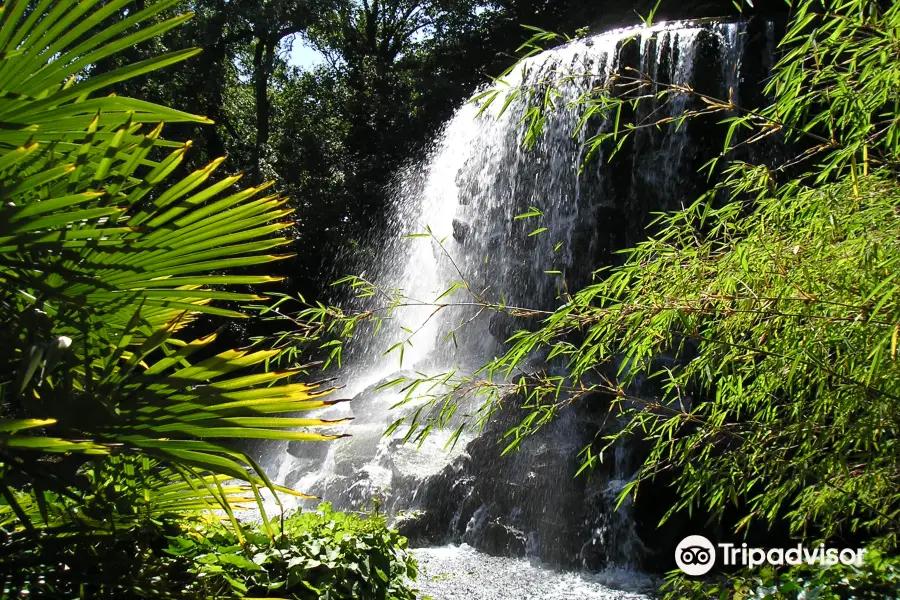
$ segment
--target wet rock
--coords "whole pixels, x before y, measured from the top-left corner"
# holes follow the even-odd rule
[[[352,437],[344,438],[331,442],[334,446],[333,458],[334,462],[333,472],[338,475],[348,476],[360,473],[363,468],[377,452],[378,446],[382,439],[382,427],[355,427]]]
[[[524,533],[510,526],[504,525],[497,520],[488,523],[484,530],[480,547],[489,554],[505,556],[520,557],[525,555],[526,538]]]
[[[491,316],[489,323],[489,331],[494,338],[500,341],[506,341],[518,328],[518,324],[515,318],[505,313],[498,312]]]
[[[453,237],[457,242],[461,244],[465,243],[472,230],[472,225],[458,219],[453,219],[452,221]]]
[[[598,528],[596,537],[595,535],[583,545],[579,555],[579,559],[583,568],[589,571],[596,572],[601,570],[608,565],[608,556],[607,556],[605,540]]]
[[[287,453],[294,457],[302,460],[317,461],[321,461],[325,459],[330,447],[328,443],[316,441],[312,442],[304,441],[292,441],[287,443]]]
[[[354,419],[361,421],[379,420],[397,400],[398,388],[394,387],[383,388],[384,385],[399,378],[413,378],[418,377],[415,371],[405,369],[394,372],[366,388],[353,397],[352,401],[348,403]],[[354,423],[349,432],[354,435],[358,425]]]
[[[428,513],[421,511],[411,511],[398,514],[392,522],[391,527],[397,530],[400,534],[408,539],[410,547],[416,548],[423,547],[429,547],[441,544],[446,536],[445,532],[441,527],[441,520],[433,513]]]

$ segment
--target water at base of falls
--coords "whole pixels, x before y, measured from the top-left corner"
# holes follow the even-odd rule
[[[353,436],[327,443],[272,443],[261,461],[276,482],[323,498],[339,509],[356,510],[379,497],[382,507],[415,545],[443,547],[420,552],[434,566],[448,556],[461,564],[487,562],[509,575],[511,587],[523,577],[556,582],[595,580],[541,570],[524,559],[589,571],[666,569],[681,532],[656,530],[667,490],[644,494],[651,506],[616,505],[618,493],[637,473],[642,459],[635,447],[615,447],[615,457],[589,476],[577,476],[580,450],[606,434],[608,398],[587,397],[563,409],[551,424],[525,440],[520,450],[502,457],[499,440],[522,416],[512,396],[481,432],[465,431],[451,451],[443,450],[460,420],[435,428],[421,446],[400,443],[404,428],[385,438],[387,427],[404,414],[390,408],[405,396],[398,388],[380,389],[378,384],[400,377],[455,369],[469,373],[503,351],[505,339],[520,325],[503,313],[481,313],[462,287],[442,299],[459,305],[435,313],[432,303],[462,277],[492,301],[552,311],[567,291],[589,282],[592,271],[612,261],[615,251],[642,238],[651,211],[673,209],[696,198],[697,172],[707,155],[702,144],[722,146],[707,130],[671,126],[635,132],[630,145],[610,163],[602,152],[582,171],[586,137],[611,126],[602,119],[590,121],[573,137],[584,108],[568,105],[611,74],[632,68],[665,83],[688,85],[712,96],[741,101],[746,73],[767,73],[774,51],[771,27],[732,23],[684,22],[590,36],[530,58],[509,77],[509,85],[531,88],[572,71],[590,75],[560,79],[557,109],[546,116],[544,134],[530,150],[523,149],[522,104],[515,100],[501,116],[502,97],[480,116],[478,106],[469,103],[457,111],[422,162],[400,173],[396,187],[393,226],[376,244],[378,258],[364,267],[368,278],[385,290],[396,290],[425,304],[397,311],[375,337],[360,331],[347,349],[343,396],[354,398],[317,416],[328,419],[354,418],[333,431]],[[691,105],[681,97],[667,106],[646,106],[647,115],[674,116]],[[567,596],[547,588],[544,598],[618,598],[598,587],[582,596]],[[382,354],[413,331],[401,368],[395,354]],[[543,213],[539,220],[514,218],[532,207]],[[477,554],[470,547],[446,548],[446,543],[466,543],[499,559]],[[560,367],[537,358],[532,366],[549,372]],[[429,227],[433,237],[404,239]],[[517,595],[469,596],[469,598],[532,597]],[[408,403],[402,410],[416,410],[425,401]],[[464,322],[451,343],[446,337]],[[478,408],[462,405],[459,415]]]
[[[459,546],[446,546],[414,550],[420,569],[418,580],[412,584],[425,597],[442,600],[644,600],[650,597],[646,594],[656,587],[653,579],[625,569],[609,569],[595,574],[564,572],[548,569],[532,561],[516,558],[487,556],[464,544]]]

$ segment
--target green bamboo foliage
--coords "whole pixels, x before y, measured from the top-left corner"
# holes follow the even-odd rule
[[[554,416],[563,404],[597,391],[610,400],[610,412],[622,425],[584,450],[585,468],[600,466],[605,452],[622,438],[639,435],[651,445],[643,469],[622,494],[638,494],[643,483],[664,473],[674,478],[678,497],[665,518],[679,511],[701,511],[716,520],[731,506],[744,511],[736,529],[786,519],[795,534],[826,538],[854,533],[895,549],[900,535],[900,485],[898,332],[900,328],[900,242],[900,155],[897,143],[900,6],[863,0],[803,1],[794,3],[793,19],[781,44],[782,54],[767,89],[775,101],[761,108],[738,107],[733,100],[700,96],[704,106],[676,117],[637,123],[618,119],[624,110],[647,100],[697,94],[683,81],[664,86],[637,72],[618,77],[576,101],[587,118],[606,117],[614,126],[587,140],[589,154],[601,146],[614,149],[641,127],[677,127],[683,120],[711,114],[723,114],[726,140],[722,153],[707,165],[720,183],[685,210],[658,217],[656,235],[629,251],[624,266],[597,272],[596,283],[567,297],[538,331],[516,333],[507,354],[485,366],[485,372],[504,379],[537,351],[568,366],[568,376],[523,378],[516,382],[528,415],[508,435],[511,448]],[[778,134],[796,154],[775,167],[727,161],[733,150]],[[554,110],[536,98],[526,112]]]
[[[211,122],[206,118],[108,93],[116,82],[177,63],[197,53],[196,49],[172,53],[90,78],[83,77],[86,66],[182,24],[190,14],[147,26],[147,21],[176,2],[163,0],[139,12],[126,12],[129,1],[72,0],[32,2],[12,0],[0,9],[0,329],[4,338],[0,356],[0,471],[34,488],[31,497],[2,485],[6,518],[17,517],[26,527],[45,491],[64,487],[34,459],[46,454],[152,458],[169,495],[155,498],[177,498],[194,508],[212,499],[226,504],[235,487],[221,488],[223,477],[274,487],[248,456],[226,444],[232,439],[267,438],[322,441],[335,437],[307,430],[327,422],[312,418],[284,418],[279,415],[313,410],[335,402],[325,398],[331,389],[293,381],[295,369],[260,374],[260,366],[279,352],[234,350],[209,356],[215,333],[189,342],[176,334],[200,314],[245,319],[241,306],[266,298],[230,289],[234,285],[259,285],[278,280],[268,276],[227,274],[229,269],[283,260],[290,239],[277,235],[289,225],[284,198],[266,192],[268,186],[236,188],[240,176],[216,177],[222,158],[183,178],[173,176],[191,145],[163,139],[163,122]],[[125,17],[108,26],[109,16],[121,13]],[[44,509],[38,522],[54,522]],[[228,309],[215,302],[230,301]]]

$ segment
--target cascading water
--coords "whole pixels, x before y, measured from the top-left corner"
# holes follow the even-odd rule
[[[545,562],[589,568],[638,567],[654,547],[638,535],[641,521],[628,502],[615,512],[616,495],[635,474],[640,462],[632,448],[620,446],[606,472],[576,478],[579,449],[590,443],[602,425],[592,403],[566,411],[512,454],[501,458],[497,439],[516,419],[515,411],[501,411],[479,435],[466,431],[449,452],[443,450],[456,425],[434,429],[420,446],[399,443],[404,429],[384,437],[387,426],[405,413],[388,409],[404,396],[397,388],[377,389],[377,384],[414,371],[431,374],[452,369],[469,372],[497,354],[517,324],[501,314],[479,314],[476,306],[452,306],[435,313],[433,301],[461,279],[484,298],[517,306],[552,309],[563,291],[586,282],[591,271],[613,260],[613,251],[639,240],[650,211],[675,208],[695,197],[699,150],[706,136],[688,126],[636,133],[629,150],[610,160],[600,152],[581,172],[586,135],[610,124],[592,122],[573,137],[582,109],[568,106],[598,83],[630,66],[663,83],[685,84],[723,98],[739,95],[744,64],[763,72],[771,66],[770,27],[750,32],[746,24],[678,22],[589,36],[532,57],[506,79],[510,89],[539,88],[546,79],[557,80],[556,110],[549,113],[534,147],[525,151],[521,100],[514,100],[501,116],[502,95],[481,114],[478,103],[465,104],[448,123],[426,158],[400,174],[394,193],[395,226],[383,236],[380,261],[367,267],[366,277],[385,289],[399,289],[415,305],[396,309],[377,336],[356,336],[344,374],[346,395],[355,401],[332,408],[326,417],[354,416],[344,430],[353,436],[326,444],[295,444],[273,448],[266,462],[277,466],[278,482],[318,495],[342,508],[358,508],[377,495],[392,514],[408,511],[398,522],[416,543],[436,545],[460,541],[493,554],[536,557]],[[641,108],[676,116],[693,100],[682,95],[666,106]],[[473,298],[461,287],[441,302],[465,304]],[[390,345],[407,338],[401,368],[397,351],[381,356]],[[544,213],[541,218],[515,219],[532,206]],[[428,238],[403,239],[405,235],[428,232]]]

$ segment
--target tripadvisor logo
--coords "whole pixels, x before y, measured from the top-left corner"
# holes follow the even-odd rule
[[[677,566],[688,575],[699,576],[707,573],[714,567],[716,555],[715,548],[707,538],[697,535],[692,535],[683,539],[676,548],[675,557]]]
[[[765,564],[776,566],[808,564],[809,565],[832,566],[837,564],[852,565],[859,567],[863,566],[864,549],[846,549],[827,548],[821,545],[811,549],[805,547],[801,544],[787,549],[781,548],[766,549],[750,547],[745,543],[738,546],[732,543],[719,543],[716,547],[707,538],[697,535],[692,535],[683,539],[676,548],[675,559],[677,565],[686,575],[699,576],[708,573],[716,563],[717,554],[723,566],[742,566],[751,568]]]

